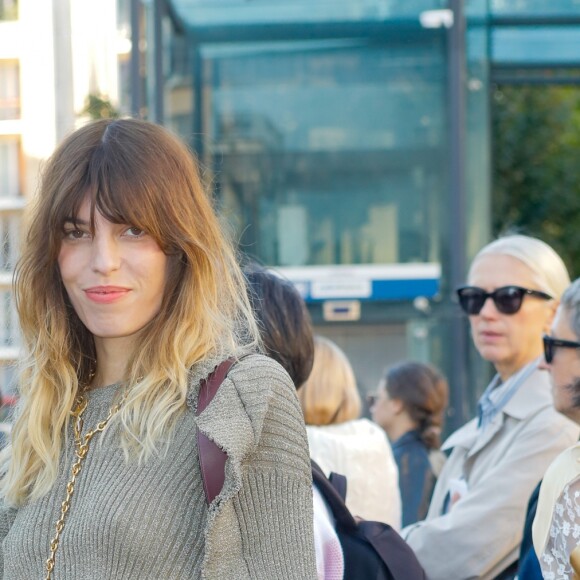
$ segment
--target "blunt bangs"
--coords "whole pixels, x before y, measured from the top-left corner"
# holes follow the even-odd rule
[[[160,214],[164,213],[159,199],[155,199],[161,184],[155,183],[153,171],[146,172],[141,166],[146,164],[140,159],[131,158],[131,152],[119,147],[101,145],[89,160],[87,189],[85,195],[89,197],[91,207],[90,220],[93,231],[95,210],[109,221],[116,224],[126,224],[140,228],[152,236],[165,253],[169,251],[171,233],[164,230]],[[72,217],[76,218],[78,211],[85,196],[75,204],[75,212]]]
[[[171,198],[170,191],[174,188],[187,186],[180,182],[178,168],[169,165],[157,149],[162,150],[166,143],[154,143],[161,136],[135,134],[134,127],[127,128],[130,121],[118,121],[105,126],[100,134],[93,135],[93,143],[88,143],[76,153],[71,153],[72,146],[64,154],[69,155],[72,172],[68,175],[62,175],[63,182],[55,185],[58,192],[53,198],[55,202],[51,211],[49,228],[57,235],[55,250],[59,247],[64,225],[68,221],[75,223],[82,203],[88,198],[91,206],[90,227],[94,231],[95,210],[112,223],[130,225],[142,229],[152,236],[166,254],[177,253],[185,234],[179,231],[181,227],[178,208],[171,207],[166,200]]]

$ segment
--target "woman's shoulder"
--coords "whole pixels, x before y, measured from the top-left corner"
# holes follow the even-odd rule
[[[390,448],[390,444],[384,430],[372,421],[366,418],[360,418],[348,422],[349,428],[353,435],[366,439],[371,444],[379,448]]]
[[[542,486],[546,490],[552,487],[552,495],[557,496],[567,484],[573,481],[578,481],[580,477],[580,443],[577,443],[560,453],[553,461],[548,468],[544,476]]]
[[[273,416],[285,424],[289,423],[304,422],[293,383],[284,369],[275,361],[261,354],[251,354],[236,358],[210,404],[197,420],[198,424],[229,422],[230,425],[248,423],[255,437],[260,435],[266,415]],[[199,369],[191,384],[188,399],[188,406],[193,409],[197,407],[196,403],[199,390],[199,381],[206,378],[220,363],[213,362],[209,365],[205,365],[204,372],[199,373]]]
[[[534,519],[533,528],[534,545],[538,550],[542,550],[548,538],[555,506],[561,502],[561,498],[573,487],[574,493],[580,492],[580,444],[576,444],[562,452],[549,466],[542,481],[539,494],[537,511]]]
[[[257,353],[234,355],[228,358],[221,356],[209,357],[195,364],[191,369],[189,375],[188,403],[195,399],[201,382],[209,377],[223,363],[227,360],[233,362],[227,372],[223,382],[233,381],[242,395],[245,388],[259,382],[267,391],[268,387],[281,385],[286,389],[294,390],[290,378],[284,369],[274,360],[264,355]]]
[[[291,386],[291,391],[295,391],[294,387],[289,376],[282,366],[275,360],[262,354],[252,353],[241,357],[235,361],[228,374],[228,378],[236,383],[243,383],[247,381],[265,383],[267,385],[281,386],[285,389]]]
[[[260,423],[266,413],[276,416],[282,423],[287,423],[288,416],[303,423],[303,418],[294,385],[289,376],[282,366],[274,360],[261,354],[251,354],[240,359],[232,367],[228,374],[227,379],[232,384],[250,419],[254,423]]]
[[[367,437],[381,441],[387,441],[385,432],[376,424],[366,418],[359,418],[340,423],[336,423],[328,425],[318,426],[308,426],[308,428],[330,437],[337,436],[341,436],[350,437],[355,436]]]
[[[382,429],[367,419],[356,419],[344,423],[322,426],[307,426],[308,439],[311,447],[311,452],[315,457],[327,453],[342,456],[349,456],[358,457],[361,461],[364,456],[369,462],[378,461],[382,463],[385,459],[390,463],[394,463],[392,451],[386,435]]]

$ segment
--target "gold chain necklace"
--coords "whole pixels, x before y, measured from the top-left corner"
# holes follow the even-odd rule
[[[74,492],[76,481],[81,469],[82,463],[88,453],[90,441],[98,433],[103,431],[113,416],[118,412],[127,396],[127,390],[121,401],[110,408],[108,416],[82,437],[83,420],[83,416],[88,404],[86,397],[82,394],[77,397],[75,401],[75,406],[71,413],[75,420],[74,424],[75,454],[77,458],[71,469],[71,476],[66,486],[66,496],[61,505],[61,511],[60,516],[55,526],[55,534],[50,544],[50,555],[46,562],[45,567],[46,573],[45,580],[51,580],[53,570],[55,563],[55,555],[59,545],[60,537],[65,525],[65,518],[70,508],[70,503]]]

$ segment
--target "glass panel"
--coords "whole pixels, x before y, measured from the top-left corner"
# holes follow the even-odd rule
[[[498,16],[511,15],[531,16],[544,15],[563,15],[580,16],[580,0],[491,0],[491,10],[493,14]]]
[[[15,138],[0,138],[0,197],[15,197],[19,195],[19,141]]]
[[[490,7],[489,6],[489,0],[467,0],[464,4],[465,15],[469,18],[479,19],[487,17],[489,14]]]
[[[580,26],[553,26],[531,27],[514,27],[496,28],[492,30],[492,59],[496,65],[517,64],[530,66],[551,64],[558,65],[577,65],[580,53]]]
[[[18,119],[20,115],[19,75],[19,66],[17,61],[0,61],[0,120],[9,120]]]
[[[193,48],[185,35],[172,33],[168,23],[164,22],[166,32],[163,37],[165,46],[163,52],[165,59],[164,69],[166,76],[164,87],[164,103],[165,109],[164,114],[165,124],[172,130],[184,136],[191,135],[193,128],[194,82],[193,75],[194,65],[192,61]]]
[[[202,78],[205,82],[203,103],[206,164],[215,168],[226,216],[235,224],[242,248],[270,264],[284,266],[439,261],[440,229],[445,188],[445,78],[444,43],[439,31],[430,31],[419,38],[385,44],[362,41],[321,41],[220,47],[204,50]]]
[[[448,3],[444,0],[316,0],[297,0],[291,1],[255,0],[250,3],[244,0],[215,1],[211,0],[172,0],[176,14],[191,28],[200,29],[217,26],[239,26],[273,24],[280,23],[335,22],[382,21],[386,18],[418,15],[421,11],[445,8]]]
[[[539,84],[546,85],[553,84],[568,85],[572,84],[576,85],[580,85],[580,69],[565,67],[548,67],[544,68],[538,67],[526,67],[525,65],[520,67],[497,67],[493,72],[493,81],[498,84]]]
[[[481,247],[490,240],[490,207],[489,192],[491,188],[491,163],[489,145],[490,137],[489,76],[489,38],[487,27],[480,21],[468,21],[466,41],[467,61],[467,89],[466,93],[467,115],[466,139],[467,137],[466,173],[467,209],[467,247],[466,256],[469,262]]]

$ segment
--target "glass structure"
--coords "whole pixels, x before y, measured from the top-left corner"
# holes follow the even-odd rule
[[[215,192],[220,211],[243,252],[292,278],[306,299],[317,330],[335,340],[349,353],[363,391],[373,390],[384,367],[406,357],[436,363],[450,378],[453,393],[448,426],[460,425],[473,411],[475,402],[491,373],[470,348],[466,323],[453,299],[453,287],[464,275],[470,259],[491,237],[490,86],[497,80],[571,69],[580,62],[580,0],[553,0],[293,0],[154,0],[138,3],[145,24],[138,36],[147,42],[143,99],[148,116],[168,126],[190,141]]]

